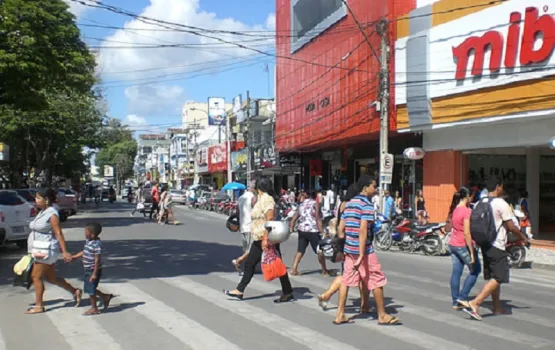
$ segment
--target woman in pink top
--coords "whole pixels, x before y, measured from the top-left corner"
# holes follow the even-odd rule
[[[470,203],[470,190],[463,186],[459,191],[454,194],[449,213],[452,225],[452,231],[449,243],[449,249],[451,253],[453,267],[450,284],[452,297],[453,308],[459,310],[458,301],[469,301],[468,296],[471,290],[474,286],[481,271],[480,261],[477,256],[475,245],[471,238],[470,227],[470,218],[471,214]],[[460,287],[460,282],[465,266],[468,266],[470,273],[464,281],[462,289]]]

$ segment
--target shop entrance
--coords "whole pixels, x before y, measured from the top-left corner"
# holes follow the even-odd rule
[[[555,152],[547,147],[520,147],[518,148],[506,148],[468,152],[468,186],[476,186],[481,190],[485,185],[488,178],[499,177],[503,178],[507,200],[511,204],[516,205],[522,197],[527,195],[533,231],[537,238],[544,240],[555,240]]]

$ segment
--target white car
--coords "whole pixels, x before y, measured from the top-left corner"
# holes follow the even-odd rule
[[[33,217],[36,216],[36,208],[30,204],[14,190],[0,190],[0,247],[7,243],[15,243],[21,248],[25,248],[30,231],[29,224]]]

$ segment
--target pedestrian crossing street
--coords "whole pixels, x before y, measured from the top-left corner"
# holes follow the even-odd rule
[[[395,271],[386,271],[389,281],[386,290],[388,312],[399,314],[404,324],[400,326],[379,326],[373,315],[369,319],[357,318],[355,324],[336,326],[332,324],[335,313],[334,304],[330,302],[330,310],[323,312],[317,304],[316,295],[324,291],[332,280],[316,273],[291,278],[296,294],[296,302],[278,305],[271,302],[279,292],[279,282],[266,283],[258,274],[247,288],[245,301],[227,300],[221,289],[233,289],[239,278],[236,273],[216,272],[206,275],[190,275],[127,281],[107,281],[100,286],[103,291],[117,295],[106,313],[96,316],[81,316],[88,306],[86,300],[81,308],[72,308],[72,299],[65,291],[48,285],[45,297],[48,313],[24,316],[23,312],[33,299],[33,293],[10,287],[0,287],[0,350],[21,350],[42,348],[51,349],[107,350],[136,349],[280,349],[347,350],[372,348],[444,350],[495,349],[555,349],[555,305],[550,301],[555,291],[555,274],[550,271],[514,271],[512,284],[503,290],[503,297],[512,308],[512,315],[484,318],[483,322],[472,321],[464,313],[451,310],[448,280],[431,270],[425,278]],[[358,290],[351,290],[350,299],[358,299]],[[70,280],[76,286],[80,281]],[[353,316],[357,309],[350,308]],[[482,309],[484,316],[489,312]]]

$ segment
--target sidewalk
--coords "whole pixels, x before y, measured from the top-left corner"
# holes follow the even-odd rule
[[[541,240],[532,240],[531,243],[531,248],[527,250],[527,254],[526,261],[532,261],[532,269],[534,266],[537,267],[551,269],[555,270],[555,242],[551,241]]]

